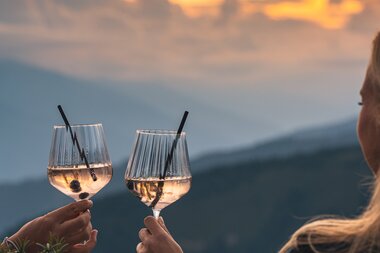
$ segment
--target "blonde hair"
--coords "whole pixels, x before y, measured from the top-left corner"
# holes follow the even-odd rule
[[[364,252],[368,253],[373,252],[379,252],[380,248],[380,173],[379,171],[373,186],[371,201],[362,214],[357,217],[352,219],[342,218],[328,218],[311,221],[303,226],[292,235],[290,239],[278,253],[287,253],[291,249],[296,249],[302,246],[308,246],[313,252],[320,253],[324,252],[320,246],[324,245],[328,246],[337,247],[334,253],[353,253]],[[368,68],[369,74],[376,79],[372,82],[376,91],[376,96],[380,97],[380,31],[373,41],[373,47],[372,54]],[[334,252],[327,248],[325,252]]]

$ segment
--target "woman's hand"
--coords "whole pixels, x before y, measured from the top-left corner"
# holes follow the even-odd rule
[[[136,248],[137,253],[184,253],[179,245],[173,238],[170,234],[163,221],[161,216],[158,220],[151,216],[149,216],[144,219],[144,223],[146,227],[141,229],[139,233],[139,237],[141,241]]]
[[[9,239],[14,242],[18,240],[28,240],[29,242],[28,252],[33,253],[37,252],[41,249],[36,243],[46,244],[48,242],[50,235],[55,236],[59,238],[63,238],[68,245],[68,252],[85,253],[90,252],[96,246],[96,241],[97,231],[92,229],[92,226],[90,221],[91,215],[89,210],[93,205],[92,201],[84,200],[85,201],[75,202],[53,211],[43,216],[37,218],[27,223],[17,232],[12,236]],[[83,244],[84,241],[88,241],[87,242]]]
[[[89,253],[95,248],[97,240],[97,236],[98,232],[97,230],[92,230],[91,232],[90,239],[84,243],[73,245],[72,250],[69,252],[74,253]]]

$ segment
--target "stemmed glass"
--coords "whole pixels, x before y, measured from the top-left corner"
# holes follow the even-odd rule
[[[192,177],[190,171],[188,152],[185,132],[179,133],[175,131],[159,130],[137,130],[136,139],[128,164],[125,175],[125,181],[129,190],[145,204],[152,208],[154,216],[158,218],[161,210],[179,199],[183,196],[190,190]]]
[[[112,177],[112,165],[109,156],[105,140],[102,124],[84,124],[80,125],[73,125],[69,127],[64,125],[55,125],[53,131],[52,141],[48,165],[48,177],[51,184],[57,189],[77,201],[91,198],[106,185],[108,184]]]

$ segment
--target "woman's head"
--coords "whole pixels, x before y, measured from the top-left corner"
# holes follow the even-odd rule
[[[365,79],[360,92],[362,99],[362,109],[359,116],[358,125],[358,135],[362,150],[369,166],[376,175],[378,173],[380,166],[380,33],[378,33],[373,43],[373,49],[371,59],[367,71]]]
[[[363,105],[360,114],[358,122],[358,135],[362,149],[368,164],[375,174],[379,175],[375,180],[372,195],[370,202],[362,214],[355,218],[349,219],[323,219],[315,221],[305,225],[295,232],[287,243],[280,251],[280,253],[287,253],[290,249],[304,245],[309,246],[313,252],[319,252],[315,246],[322,245],[348,245],[348,247],[334,252],[345,253],[370,252],[379,252],[380,246],[380,165],[380,31],[374,41],[372,55],[365,79],[361,91],[362,101]]]

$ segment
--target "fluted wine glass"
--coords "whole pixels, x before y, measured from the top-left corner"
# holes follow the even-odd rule
[[[179,199],[183,196],[190,190],[192,177],[190,171],[188,152],[185,131],[179,134],[175,131],[161,130],[137,130],[136,139],[128,164],[125,175],[125,181],[128,189],[146,205],[152,208],[154,216],[158,218],[161,210]]]
[[[58,190],[77,201],[91,198],[93,196],[109,183],[112,177],[112,164],[110,160],[107,148],[102,124],[84,124],[80,125],[73,125],[69,127],[62,125],[55,125],[53,129],[52,141],[48,165],[48,177],[51,184]]]

